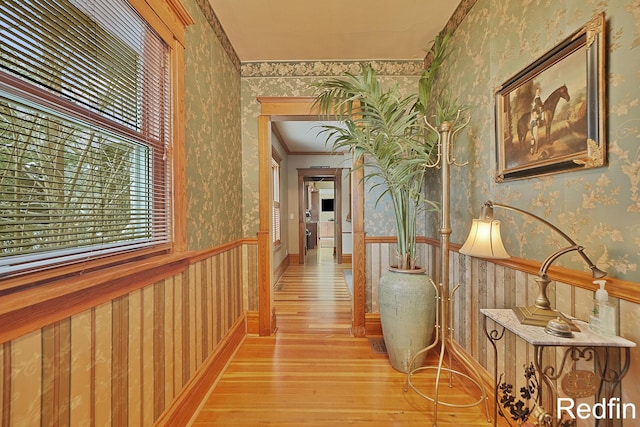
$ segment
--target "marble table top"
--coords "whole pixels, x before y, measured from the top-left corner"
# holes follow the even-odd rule
[[[619,336],[611,337],[601,335],[591,330],[588,323],[575,319],[571,319],[576,326],[580,329],[580,332],[573,332],[574,336],[570,338],[560,337],[546,333],[543,327],[526,325],[521,324],[512,309],[479,309],[482,314],[531,344],[541,346],[588,347],[586,346],[601,347],[636,347],[635,343]]]

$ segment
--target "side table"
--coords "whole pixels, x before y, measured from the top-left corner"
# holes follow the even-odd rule
[[[546,425],[558,425],[557,406],[558,391],[552,382],[561,378],[566,363],[581,360],[593,363],[595,376],[600,383],[599,391],[595,393],[596,400],[601,398],[602,385],[606,383],[610,385],[609,390],[618,385],[628,370],[630,359],[630,349],[636,346],[635,343],[621,337],[608,337],[600,335],[590,330],[588,324],[580,321],[575,322],[581,332],[574,332],[574,336],[570,338],[560,337],[548,334],[542,327],[521,324],[512,309],[481,309],[484,331],[493,348],[494,356],[493,374],[495,383],[494,392],[494,414],[493,421],[495,426],[498,413],[499,400],[498,393],[500,385],[498,379],[498,354],[496,342],[503,338],[505,331],[509,331],[532,345],[534,350],[533,365],[538,384],[544,384],[552,403],[550,412],[543,409],[543,391],[541,386],[537,392],[536,401],[538,412],[533,415]],[[546,348],[561,347],[565,349],[564,354],[557,361],[555,366],[543,366],[543,354]],[[620,369],[611,368],[607,362],[608,352],[611,348],[621,349],[621,355],[622,359]],[[500,329],[489,330],[487,328],[487,319],[493,320]]]

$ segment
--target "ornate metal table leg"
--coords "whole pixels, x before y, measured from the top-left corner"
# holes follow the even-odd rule
[[[624,360],[619,370],[610,366],[609,355],[611,348],[605,347],[568,347],[565,351],[559,365],[542,367],[543,346],[534,346],[534,365],[536,371],[545,385],[550,397],[551,411],[546,413],[552,420],[562,419],[562,414],[558,414],[555,402],[557,401],[558,393],[552,382],[558,380],[563,376],[567,362],[574,363],[581,360],[594,363],[594,373],[600,381],[600,385],[594,397],[596,402],[600,402],[603,397],[608,400],[612,397],[612,393],[619,385],[628,370],[630,362],[630,348],[620,348],[624,353]],[[543,409],[543,391],[538,389],[537,403],[539,407]],[[600,424],[598,419],[595,426]]]
[[[488,317],[484,316],[483,321],[483,326],[485,334],[489,340],[493,349],[494,361],[493,371],[494,387],[494,398],[493,421],[493,426],[495,427],[497,423],[498,405],[499,407],[498,398],[498,391],[499,383],[497,371],[498,369],[498,356],[496,342],[502,339],[505,332],[504,326],[500,332],[494,329],[489,332],[487,328],[487,318]]]
[[[622,360],[619,370],[616,370],[617,366],[612,368],[609,365],[610,360],[609,355],[610,348],[604,348],[604,355],[598,354],[595,361],[595,373],[600,379],[600,386],[595,395],[595,401],[600,402],[603,398],[609,401],[614,395],[616,389],[620,392],[619,388],[623,377],[625,376],[628,370],[630,362],[630,347],[620,348],[620,354],[619,356]],[[595,425],[597,427],[602,425],[601,420],[606,425],[610,424],[614,421],[607,422],[604,420],[597,419]],[[602,389],[606,386],[606,390]]]

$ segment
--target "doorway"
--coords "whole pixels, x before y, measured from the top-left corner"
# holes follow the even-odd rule
[[[317,252],[310,252],[318,249],[322,245],[332,244],[336,264],[343,264],[342,211],[342,168],[310,168],[298,170],[298,210],[299,214],[298,235],[299,264],[305,264],[308,254]]]
[[[323,257],[323,259],[328,260],[341,264],[343,262],[337,259],[336,254],[337,235],[335,231],[335,201],[336,197],[334,185],[334,181],[331,179],[312,177],[304,181],[305,200],[304,201],[305,208],[306,240],[305,242],[306,248],[304,259],[304,263],[315,262],[321,254],[329,254],[333,256],[332,258]]]
[[[313,116],[313,97],[259,97],[258,100],[261,104],[261,113],[258,119],[259,192],[259,229],[257,234],[258,246],[258,332],[260,336],[269,336],[275,332],[276,316],[273,300],[271,261],[273,248],[270,241],[271,219],[270,179],[271,169],[271,125],[272,117],[287,116]],[[350,175],[351,185],[351,216],[353,245],[352,266],[353,293],[352,304],[352,334],[357,337],[366,336],[365,247],[364,218],[364,199],[363,168],[359,167]],[[299,191],[301,191],[303,179],[299,176]],[[328,173],[324,169],[319,173]],[[298,213],[304,217],[304,211]]]

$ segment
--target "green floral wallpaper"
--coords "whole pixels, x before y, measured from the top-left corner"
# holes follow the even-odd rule
[[[483,201],[490,199],[532,211],[554,223],[586,248],[588,255],[611,276],[640,283],[638,267],[640,251],[640,150],[638,146],[640,123],[639,87],[640,67],[640,0],[614,1],[513,1],[479,0],[455,32],[452,59],[445,74],[445,83],[458,98],[471,107],[471,123],[456,142],[456,154],[460,161],[470,161],[467,167],[454,168],[452,180],[452,242],[463,243],[473,217],[478,217]],[[498,184],[493,179],[495,172],[494,89],[538,58],[602,10],[607,14],[607,67],[606,84],[608,96],[607,122],[608,165],[602,168],[571,172]],[[528,220],[522,216],[496,210],[496,215],[503,223],[507,248],[515,256],[541,261],[557,247],[565,243],[540,223]],[[584,264],[577,255],[567,254],[555,263],[578,269],[585,269]],[[436,235],[436,221],[432,218],[432,233]]]
[[[478,0],[454,34],[452,61],[447,65],[446,82],[452,92],[471,107],[472,121],[456,142],[456,155],[460,161],[469,161],[469,165],[452,170],[452,242],[463,243],[473,217],[478,217],[483,201],[490,199],[532,211],[560,227],[586,248],[585,252],[611,276],[640,284],[638,266],[640,251],[640,213],[638,207],[638,188],[640,180],[640,84],[640,0],[533,1]],[[606,109],[608,156],[608,165],[601,168],[571,172],[498,184],[494,182],[495,169],[494,89],[541,56],[571,33],[602,11],[606,12],[607,36]],[[481,328],[479,316],[472,314],[480,307],[502,308],[533,303],[535,292],[532,276],[487,262],[455,255],[453,271],[465,271],[461,279],[463,290],[457,297],[456,340],[481,361],[486,338],[476,335]],[[494,212],[503,223],[502,229],[508,250],[515,256],[541,261],[563,243],[547,228],[520,215],[512,215],[502,209]],[[594,292],[556,282],[550,294],[561,311],[586,318]],[[613,298],[613,303],[619,303],[620,336],[639,343],[640,304]],[[623,381],[622,401],[637,402],[640,396],[640,387],[636,380],[640,374],[640,351],[632,349],[630,369]],[[503,360],[513,360],[513,364],[504,363],[506,371],[520,372],[523,359],[531,355],[520,346],[506,350]],[[570,253],[557,260],[556,264],[581,270],[585,269],[584,263]],[[432,235],[437,236],[436,219],[430,217],[429,228]]]
[[[186,161],[187,201],[187,234],[189,250],[200,250],[242,238],[241,228],[242,220],[239,214],[242,210],[242,154],[240,140],[240,77],[237,66],[227,53],[229,46],[220,42],[216,35],[215,21],[205,18],[211,13],[206,0],[199,0],[199,5],[193,0],[185,0],[184,4],[196,23],[187,28],[185,58]]]
[[[471,122],[454,143],[457,160],[470,164],[452,169],[452,242],[462,244],[473,217],[478,215],[483,200],[490,199],[530,210],[550,220],[584,245],[589,256],[613,277],[639,282],[638,260],[640,253],[640,153],[638,147],[639,128],[640,28],[640,0],[564,0],[530,0],[518,1],[479,0],[462,2],[472,7],[468,15],[457,14],[450,61],[443,75],[443,82],[453,95],[470,107]],[[357,71],[358,62],[328,62],[238,63],[230,43],[215,40],[221,33],[205,0],[187,0],[186,5],[197,23],[188,29],[187,64],[187,177],[189,212],[189,247],[197,249],[241,237],[254,237],[258,227],[257,123],[260,106],[255,97],[310,95],[309,84],[321,78],[339,75],[346,70]],[[600,168],[495,184],[494,90],[602,10],[607,15],[607,129],[608,165]],[[508,249],[516,256],[538,260],[563,243],[542,225],[504,211],[495,213],[502,220]],[[413,91],[422,62],[381,62],[374,63],[385,81]],[[391,235],[390,221],[368,208],[367,229],[369,235]],[[556,262],[579,270],[585,268],[577,255],[567,254]],[[438,237],[438,214],[432,214],[426,220],[427,235]],[[429,184],[433,196],[437,197],[438,171],[433,171]]]

